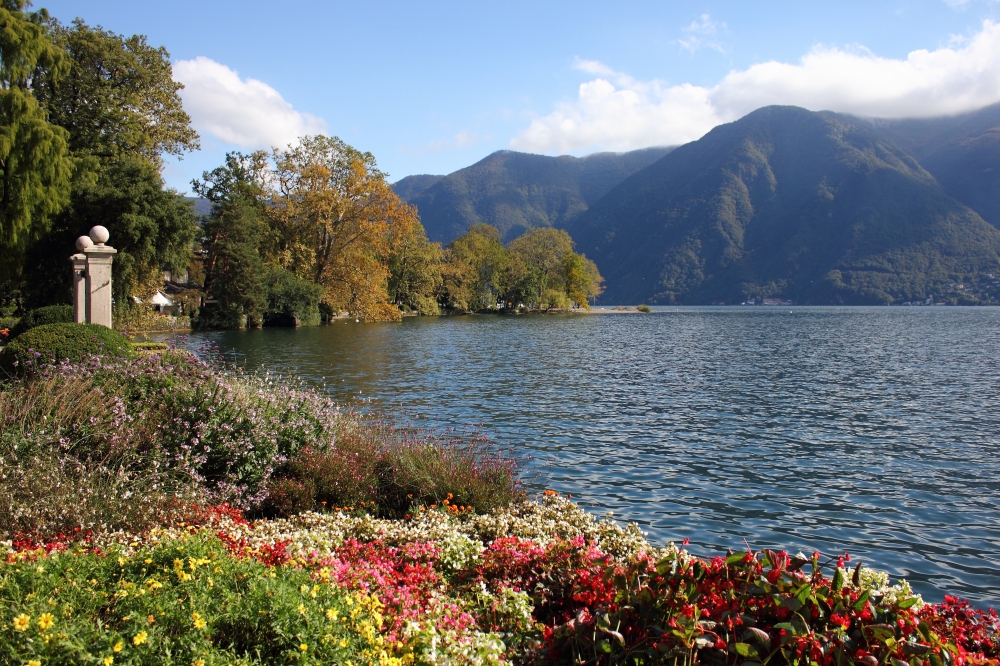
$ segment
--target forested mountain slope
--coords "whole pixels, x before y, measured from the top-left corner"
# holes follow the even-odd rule
[[[658,161],[626,179],[585,212],[566,224],[580,251],[596,261],[608,284],[602,302],[729,303],[769,296],[809,303],[883,303],[921,298],[950,282],[1000,270],[1000,232],[967,206],[950,196],[917,159],[898,146],[885,126],[843,115],[811,112],[795,107],[767,107],[713,130],[701,139],[676,149]],[[927,148],[927,160],[956,144],[942,138],[941,148]]]
[[[947,193],[971,208],[992,225],[1000,229],[1000,103],[971,113],[941,118],[901,120],[872,120],[871,125],[879,134],[891,140],[918,160],[921,165],[936,178]]]
[[[393,186],[400,197],[417,206],[423,224],[431,240],[446,243],[465,233],[473,223],[486,223],[498,228],[506,241],[515,238],[530,228],[566,225],[628,176],[651,164],[669,152],[670,148],[651,148],[625,153],[600,153],[580,158],[568,156],[553,157],[508,151],[497,151],[475,164],[446,176],[416,176],[404,178]]]

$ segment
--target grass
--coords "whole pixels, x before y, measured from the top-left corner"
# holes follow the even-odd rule
[[[142,354],[136,361],[118,362],[96,359],[84,364],[62,364],[0,385],[0,533],[8,538],[28,533],[46,537],[77,528],[96,532],[137,531],[184,518],[190,507],[229,503],[255,516],[281,517],[326,507],[366,505],[379,516],[401,517],[416,505],[438,503],[448,498],[482,512],[511,503],[522,495],[515,459],[498,453],[485,438],[475,433],[438,436],[385,417],[346,410],[312,390],[261,376],[219,371],[181,351]]]

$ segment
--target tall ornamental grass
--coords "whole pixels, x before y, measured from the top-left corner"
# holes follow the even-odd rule
[[[285,516],[308,509],[357,506],[386,517],[403,516],[412,505],[438,503],[450,495],[454,502],[484,511],[511,503],[521,495],[515,460],[497,452],[479,435],[436,436],[384,416],[364,414],[340,406],[313,390],[264,376],[220,371],[183,352],[172,350],[157,354],[144,354],[132,361],[114,361],[93,357],[85,363],[54,365],[32,375],[0,384],[0,532],[8,538],[20,535],[51,536],[77,529],[96,532],[135,531],[181,519],[203,506],[227,503],[256,516]]]

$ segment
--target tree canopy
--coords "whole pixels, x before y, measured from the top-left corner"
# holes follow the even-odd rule
[[[499,230],[489,225],[475,224],[464,234],[451,243],[445,251],[443,267],[443,299],[452,309],[470,311],[523,307],[545,309],[567,309],[575,304],[589,309],[589,299],[600,294],[602,278],[593,262],[573,251],[573,241],[565,231],[548,228],[531,229],[505,246],[501,243]]]
[[[176,270],[187,269],[198,230],[191,205],[175,192],[165,189],[161,173],[163,154],[179,155],[198,146],[198,139],[183,108],[166,49],[149,46],[143,36],[126,37],[77,21],[67,28],[42,12],[28,14],[11,8],[25,6],[21,2],[7,2],[0,14],[9,29],[0,31],[5,68],[9,53],[12,64],[4,72],[5,90],[21,95],[24,111],[19,122],[6,123],[6,132],[22,136],[26,121],[36,135],[13,142],[13,158],[3,161],[9,172],[27,168],[17,155],[26,151],[36,160],[28,175],[15,178],[7,189],[13,204],[4,207],[4,242],[24,249],[3,277],[8,291],[21,293],[27,306],[69,301],[65,261],[76,238],[98,223],[108,228],[116,250],[113,294],[117,310],[131,305],[133,296],[146,297],[161,284],[160,268],[165,264]]]
[[[0,243],[6,250],[0,264],[0,276],[9,279],[18,273],[23,261],[23,253],[30,242],[38,238],[48,230],[53,216],[68,204],[75,163],[69,153],[67,131],[49,121],[45,110],[33,93],[41,79],[57,80],[67,73],[67,60],[62,50],[54,44],[46,28],[48,16],[45,12],[26,12],[26,0],[4,0],[0,5]]]

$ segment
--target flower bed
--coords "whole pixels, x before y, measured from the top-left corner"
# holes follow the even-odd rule
[[[412,513],[409,519],[383,519],[358,510],[302,514],[289,519],[249,521],[230,508],[202,512],[194,522],[132,535],[123,532],[36,543],[9,543],[0,574],[0,596],[8,613],[0,644],[3,663],[162,663],[168,653],[173,663],[536,664],[620,664],[765,663],[939,666],[998,663],[1000,640],[997,616],[948,597],[942,604],[926,604],[903,583],[890,586],[886,576],[837,558],[825,563],[819,554],[800,558],[770,551],[699,559],[671,545],[660,550],[648,544],[637,527],[596,520],[566,498],[551,495],[482,514],[448,510],[447,505]]]

